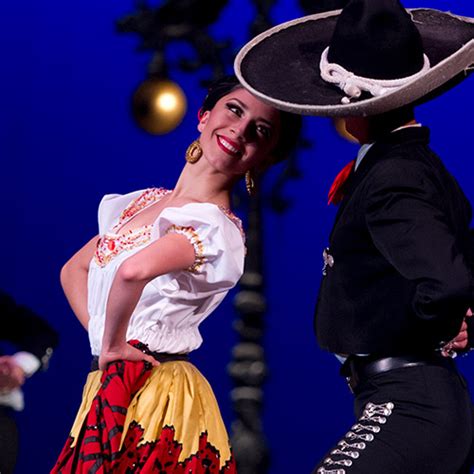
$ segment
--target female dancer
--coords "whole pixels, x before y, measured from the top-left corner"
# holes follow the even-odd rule
[[[202,344],[198,326],[217,306],[243,273],[245,249],[241,221],[230,212],[230,192],[235,182],[245,175],[247,188],[251,193],[254,175],[287,155],[296,142],[300,126],[300,118],[280,111],[265,104],[242,88],[235,77],[227,77],[212,86],[199,113],[199,139],[192,143],[186,153],[186,163],[174,189],[153,188],[124,195],[106,195],[99,205],[99,233],[67,262],[61,273],[61,283],[73,311],[88,332],[94,361],[84,389],[82,402],[70,435],[51,473],[235,473],[235,463],[217,404],[209,384],[195,367],[187,361],[187,354]]]

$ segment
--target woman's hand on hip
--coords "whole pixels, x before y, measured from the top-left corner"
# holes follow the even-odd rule
[[[120,360],[137,361],[146,361],[156,367],[161,364],[150,355],[145,354],[140,350],[125,342],[122,345],[108,349],[102,349],[101,353],[99,357],[99,370],[105,370],[110,363],[116,361]]]

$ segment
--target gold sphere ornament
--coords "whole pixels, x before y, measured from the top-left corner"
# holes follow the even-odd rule
[[[132,109],[134,117],[139,126],[149,133],[156,135],[164,134],[169,132],[176,128],[182,120],[186,111],[187,103],[185,94],[177,84],[171,81],[163,79],[149,79],[142,82],[133,95],[132,105]]]

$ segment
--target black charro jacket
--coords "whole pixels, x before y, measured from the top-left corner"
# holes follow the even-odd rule
[[[373,145],[347,183],[345,197],[340,206],[329,241],[329,253],[334,259],[333,265],[328,267],[322,281],[315,316],[315,326],[320,346],[332,352],[344,354],[369,354],[391,355],[433,350],[456,335],[468,307],[474,304],[474,264],[472,236],[470,232],[471,206],[456,181],[429,147],[429,129],[422,127],[410,127],[391,133]]]

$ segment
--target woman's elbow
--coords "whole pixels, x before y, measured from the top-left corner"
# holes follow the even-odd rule
[[[60,271],[60,282],[63,289],[69,280],[72,272],[71,271],[71,260],[68,260],[62,267]]]
[[[68,283],[75,280],[84,274],[87,275],[87,268],[83,268],[74,256],[68,260],[63,266],[60,271],[60,283],[63,288],[68,285]]]

